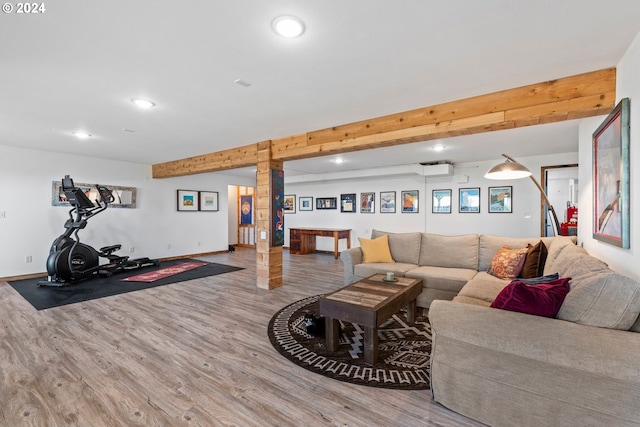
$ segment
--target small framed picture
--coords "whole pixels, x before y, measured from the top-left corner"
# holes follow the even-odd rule
[[[332,197],[328,198],[316,198],[316,209],[318,210],[322,210],[337,209],[337,198],[335,197]]]
[[[489,199],[489,204],[488,213],[512,213],[512,186],[504,186],[500,187],[488,187]]]
[[[218,192],[199,191],[199,211],[218,211],[219,209],[218,205],[219,203]]]
[[[451,203],[452,189],[439,189],[432,191],[432,213],[451,213]]]
[[[296,196],[294,195],[286,195],[284,196],[283,205],[283,209],[285,213],[296,213]]]
[[[313,209],[313,197],[300,197],[299,200],[299,210],[302,211],[312,211]]]
[[[473,188],[459,188],[459,213],[480,213],[480,187],[475,187]]]
[[[396,191],[387,191],[383,192],[380,192],[380,213],[396,213],[396,206],[395,208],[396,201]]]
[[[177,211],[199,211],[199,198],[198,191],[184,190],[177,190]]]
[[[411,190],[409,191],[402,191],[401,194],[402,205],[401,212],[404,213],[419,213],[419,190]]]
[[[365,193],[361,193],[360,198],[360,213],[375,213],[375,192],[367,192]]]
[[[340,211],[342,212],[346,212],[351,213],[356,212],[356,195],[357,194],[354,193],[350,194],[341,194],[340,198],[341,202],[341,207]]]

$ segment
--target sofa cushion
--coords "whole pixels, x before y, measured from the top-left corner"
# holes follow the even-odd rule
[[[500,279],[485,272],[478,272],[474,278],[467,283],[459,292],[458,296],[471,299],[477,299],[487,302],[487,307],[491,304],[503,288],[509,284],[509,281]],[[457,296],[453,301],[458,301]]]
[[[606,263],[590,255],[581,247],[573,245],[568,247],[561,251],[556,260],[556,271],[563,277],[573,277],[574,280],[586,275],[590,276],[597,273],[604,273],[611,272]]]
[[[557,258],[564,249],[568,247],[571,248],[578,248],[586,253],[585,250],[575,245],[575,238],[572,236],[558,236],[553,238],[550,243],[546,242],[548,253],[544,268],[543,275],[546,275],[554,273],[558,271],[557,266]]]
[[[391,263],[378,263],[358,264],[354,266],[354,275],[361,277],[368,277],[375,274],[382,273],[393,272],[397,276],[404,276],[407,271],[414,269],[418,266],[414,264],[398,263],[393,262]]]
[[[628,330],[633,326],[640,313],[640,283],[628,277],[610,271],[591,274],[586,274],[571,281],[571,290],[567,296],[558,314],[557,318],[587,325],[615,329]]]
[[[525,248],[529,244],[535,245],[541,240],[547,245],[547,249],[555,237],[546,237],[516,238],[492,235],[479,235],[479,262],[478,271],[487,271],[496,252],[503,246],[509,246],[514,249],[521,248]]]
[[[422,232],[420,253],[418,264],[422,266],[447,267],[477,270],[478,266],[478,234],[467,235],[447,236]]]
[[[494,256],[487,272],[492,275],[502,279],[512,279],[518,276],[522,268],[528,248],[511,249],[509,246],[501,247]]]
[[[426,266],[420,266],[405,273],[406,277],[414,278],[423,280],[423,287],[444,290],[458,293],[467,282],[473,278],[476,274],[476,270],[466,269]]]
[[[546,246],[542,240],[541,240],[535,245],[528,244],[529,249],[527,252],[523,267],[519,275],[521,277],[526,279],[539,277],[543,275],[544,267],[548,252]]]
[[[491,305],[491,307],[512,311],[547,317],[555,318],[566,296],[570,289],[569,284],[570,278],[560,278],[547,283],[536,285],[528,285],[520,281],[513,281],[502,290]]]
[[[381,237],[373,239],[358,238],[363,255],[363,263],[390,263],[394,262],[390,252],[388,237],[385,235]]]
[[[389,241],[389,246],[391,255],[394,261],[403,263],[414,264],[418,264],[419,257],[420,253],[421,233],[417,232],[413,233],[392,233],[376,230],[372,230],[372,240],[387,234]]]

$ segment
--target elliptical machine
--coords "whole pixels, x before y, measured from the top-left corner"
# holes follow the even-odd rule
[[[38,282],[38,286],[51,286],[58,287],[70,285],[97,275],[108,277],[117,272],[137,269],[145,267],[159,265],[160,261],[147,258],[141,258],[130,260],[128,256],[121,256],[113,254],[121,248],[120,244],[103,247],[98,252],[92,247],[79,241],[78,232],[86,227],[88,219],[105,210],[115,199],[112,193],[106,186],[96,185],[99,197],[94,204],[80,188],[76,186],[68,174],[62,180],[62,188],[67,200],[73,207],[69,212],[69,217],[64,224],[65,232],[53,241],[46,264],[48,276],[48,280]],[[100,265],[100,258],[108,258],[108,263]]]

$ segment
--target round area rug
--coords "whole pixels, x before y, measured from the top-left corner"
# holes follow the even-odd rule
[[[430,376],[431,328],[423,308],[417,308],[415,325],[407,325],[404,311],[387,320],[378,330],[379,341],[378,361],[374,368],[364,364],[363,353],[364,329],[358,325],[347,322],[340,321],[340,333],[338,351],[330,353],[327,351],[324,337],[309,334],[304,321],[305,313],[312,313],[319,318],[318,301],[322,294],[300,300],[278,311],[271,320],[268,327],[268,336],[273,346],[278,352],[298,366],[333,379],[368,386],[409,390],[426,389],[430,388]]]

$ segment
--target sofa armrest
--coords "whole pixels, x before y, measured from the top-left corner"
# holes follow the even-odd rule
[[[354,274],[354,266],[363,262],[363,255],[362,251],[360,247],[354,247],[341,252],[340,257],[343,264],[344,272],[344,284],[347,285],[359,280],[361,279]]]
[[[436,300],[430,305],[429,316],[434,338],[434,352],[438,347],[438,337],[464,342],[508,354],[624,380],[640,383],[640,359],[634,356],[640,353],[640,333],[588,326],[562,320],[449,301]]]

